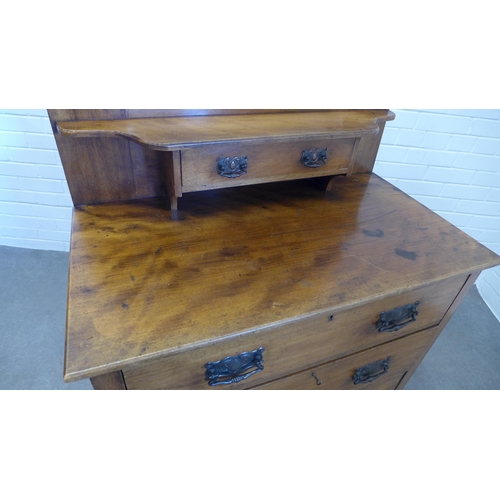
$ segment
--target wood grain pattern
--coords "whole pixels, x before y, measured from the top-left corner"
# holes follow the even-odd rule
[[[130,199],[139,199],[151,197],[156,197],[164,195],[164,189],[165,187],[162,169],[160,167],[162,163],[164,155],[168,155],[168,153],[163,153],[142,147],[138,144],[131,141],[120,141],[121,143],[126,142],[128,146],[133,174],[133,178],[134,192],[130,194]]]
[[[161,171],[158,165],[151,167],[151,155],[159,154],[151,150],[147,160],[139,161],[139,156],[132,157],[130,141],[119,138],[88,138],[77,141],[61,136],[56,129],[56,121],[60,120],[77,119],[104,119],[126,118],[125,110],[48,110],[49,116],[57,145],[74,205],[112,201],[127,200],[159,195],[162,187],[159,182]]]
[[[94,390],[127,390],[124,379],[122,371],[116,371],[90,378],[92,385]]]
[[[148,362],[144,367],[139,362],[132,368],[123,370],[128,389],[214,389],[204,380],[206,363],[264,347],[264,370],[239,383],[226,387],[216,387],[216,389],[245,389],[264,382],[285,376],[308,367],[348,355],[438,324],[464,283],[463,275],[442,281],[356,307],[346,309],[339,306],[309,317],[274,327],[260,329],[240,335],[173,353],[166,358]],[[410,303],[420,300],[419,313],[416,321],[395,332],[378,332],[376,325],[381,312]]]
[[[244,144],[240,143],[233,145],[213,145],[182,151],[182,191],[187,192],[269,182],[322,176],[343,174],[347,173],[350,161],[353,156],[353,150],[356,139],[337,139],[335,140],[309,141],[302,140],[290,143]],[[236,178],[225,178],[218,174],[216,168],[218,159],[223,157],[248,156],[248,169],[246,174]],[[328,160],[326,164],[317,168],[310,168],[301,163],[302,151],[317,148],[326,148]]]
[[[202,145],[253,142],[261,143],[311,139],[310,140],[360,137],[379,133],[379,123],[394,119],[394,114],[386,110],[380,111],[373,110],[345,111],[338,110],[325,112],[251,114],[226,116],[222,115],[204,116],[115,120],[100,120],[67,122],[57,121],[57,129],[62,136],[79,138],[98,137],[125,137],[150,148],[165,151],[181,150]]]
[[[339,308],[359,306],[388,295],[397,295],[418,287],[499,264],[500,258],[465,234],[377,176],[371,175],[336,176],[328,194],[304,181],[186,194],[179,201],[179,217],[173,221],[160,202],[149,201],[88,206],[75,209],[71,247],[65,381],[69,381],[127,368],[226,338],[245,334]]]
[[[379,134],[370,136],[364,136],[359,138],[359,145],[356,152],[354,163],[350,172],[351,174],[366,173],[373,171],[374,166],[385,126],[385,122],[379,122],[380,131]]]
[[[159,118],[178,117],[201,116],[209,116],[220,115],[227,116],[245,114],[295,113],[327,111],[329,110],[311,109],[228,109],[131,109],[127,110],[123,110],[126,114],[125,118]]]
[[[204,364],[264,346],[264,370],[241,382],[222,388],[317,389],[357,388],[402,389],[481,270],[500,264],[499,257],[389,184],[371,173],[386,121],[395,118],[389,110],[48,110],[75,207],[72,227],[64,378],[68,381],[89,377],[95,389],[207,389]],[[418,319],[395,332],[378,332],[376,324],[381,312],[419,300]],[[249,173],[233,181],[215,175],[214,162],[220,156],[249,156]],[[387,355],[391,358],[391,370],[370,384],[352,387],[353,370]],[[301,172],[294,150],[324,147],[327,141],[330,161],[324,168]],[[170,211],[161,197],[170,199]],[[291,178],[315,177],[293,182]],[[277,180],[287,180],[279,184],[265,184]]]
[[[111,120],[129,120],[155,118],[168,119],[170,124],[192,123],[192,117],[199,117],[198,126],[191,125],[183,131],[190,134],[204,126],[212,126],[207,120],[225,120],[235,140],[238,127],[230,124],[239,115],[239,120],[250,120],[260,124],[254,134],[259,136],[266,135],[265,140],[273,141],[272,134],[278,132],[276,128],[283,125],[290,130],[295,129],[300,136],[303,119],[310,120],[309,116],[321,114],[340,117],[354,114],[359,117],[361,112],[344,110],[340,111],[320,113],[327,110],[205,110],[201,109],[175,110],[61,110],[49,109],[48,113],[74,205],[93,204],[103,202],[133,200],[161,196],[165,190],[162,158],[158,152],[141,146],[123,137],[104,137],[99,132],[97,137],[80,138],[66,137],[57,132],[57,122],[79,122],[81,128],[81,122],[107,122]],[[385,110],[369,110],[364,113],[369,117],[370,127],[377,127],[382,131],[385,121],[394,119],[394,114]],[[364,136],[363,144],[371,144],[371,136]],[[343,126],[343,122],[330,123],[329,127]],[[363,171],[367,171],[367,163],[364,159]],[[271,126],[274,122],[274,130],[265,128]],[[271,122],[262,121],[266,116]],[[219,126],[218,133],[225,132]],[[372,120],[378,117],[376,124]],[[351,129],[355,122],[351,120]]]
[[[177,211],[177,199],[182,196],[182,182],[181,159],[180,152],[176,151],[174,152],[166,152],[162,153],[163,157],[163,164],[165,179],[165,183],[166,195],[170,203],[170,207],[171,211]]]
[[[334,362],[314,367],[300,373],[256,387],[256,389],[275,390],[384,390],[396,389],[404,375],[414,366],[421,353],[425,350],[435,333],[434,329],[429,329],[348,357]],[[357,369],[389,357],[389,370],[371,382],[354,385],[353,376]],[[317,385],[317,379],[321,380],[321,385]],[[315,374],[316,378],[311,374]]]

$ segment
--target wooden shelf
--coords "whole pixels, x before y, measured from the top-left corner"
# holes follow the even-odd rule
[[[108,120],[57,122],[57,130],[63,136],[79,138],[123,137],[155,150],[166,151],[176,151],[203,145],[250,141],[256,143],[292,141],[298,139],[326,139],[359,137],[378,134],[380,122],[393,120],[395,115],[387,110],[370,110],[348,111],[336,110],[327,112],[300,112],[213,116],[202,116]]]

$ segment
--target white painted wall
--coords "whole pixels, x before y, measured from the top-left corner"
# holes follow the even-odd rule
[[[46,110],[24,109],[26,110],[0,110],[0,245],[49,250],[69,251],[69,245],[72,203],[59,155]]]
[[[387,124],[374,171],[500,255],[500,110],[395,110],[396,120]],[[0,244],[29,248],[69,251],[71,211],[72,203],[46,110],[0,110]],[[483,272],[477,283],[481,296],[500,320],[500,268]]]
[[[467,110],[394,110],[397,119],[387,124],[377,159],[374,172],[392,183],[495,252],[500,255],[500,110]],[[483,272],[476,283],[480,294],[500,321],[500,267]]]

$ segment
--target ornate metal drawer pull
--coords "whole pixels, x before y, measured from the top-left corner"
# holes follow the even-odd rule
[[[319,148],[315,149],[306,150],[302,151],[301,162],[306,166],[312,168],[317,168],[322,166],[327,163],[327,148]]]
[[[408,324],[415,321],[418,314],[417,307],[421,302],[417,301],[415,303],[407,304],[403,306],[395,308],[391,310],[380,313],[380,317],[376,325],[379,332],[392,332],[400,330]]]
[[[365,383],[371,382],[375,380],[379,377],[387,372],[389,368],[389,363],[390,357],[368,364],[361,368],[357,368],[352,378],[355,385]]]
[[[233,157],[217,158],[217,172],[222,176],[229,178],[236,178],[242,175],[247,173],[247,155],[242,157]]]
[[[230,356],[218,361],[205,364],[206,369],[205,378],[210,386],[221,385],[227,385],[239,382],[264,369],[262,355],[264,348],[262,347],[251,352],[244,352],[234,357]],[[248,373],[251,368],[256,368]]]

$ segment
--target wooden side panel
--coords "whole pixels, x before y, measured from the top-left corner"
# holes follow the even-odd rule
[[[144,198],[163,195],[163,178],[160,166],[162,152],[155,151],[141,146],[132,141],[128,141],[133,172],[135,189],[134,198]]]
[[[105,374],[90,378],[94,390],[126,390],[126,386],[125,384],[123,375],[121,371],[116,371],[106,374]]]
[[[152,181],[146,188],[142,182],[138,193],[136,186],[129,142],[123,139],[109,138],[87,138],[76,141],[62,136],[56,132],[55,122],[64,120],[113,119],[125,118],[125,110],[48,110],[49,116],[74,205],[89,204],[110,201],[117,201],[154,196],[158,189],[157,181]],[[134,167],[139,171],[145,167],[140,163]]]
[[[385,122],[380,121],[378,122],[380,130],[377,135],[361,137],[355,160],[354,165],[350,174],[365,173],[372,172],[385,126]]]
[[[74,206],[113,201],[121,201],[161,196],[164,190],[161,160],[158,153],[125,139],[103,138],[86,138],[77,140],[61,136],[56,129],[56,121],[104,120],[134,118],[149,118],[183,116],[223,115],[286,112],[297,112],[298,110],[217,110],[196,109],[108,110],[77,109],[72,110],[49,109],[48,112]]]
[[[396,389],[400,390],[403,389],[419,365],[451,318],[464,298],[470,290],[474,283],[480,275],[479,271],[471,274],[448,310],[440,324],[435,330],[434,334],[427,345],[422,351],[414,366],[406,373],[403,379]]]

